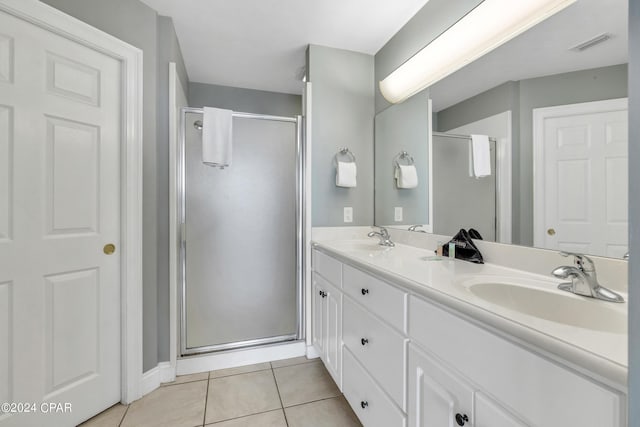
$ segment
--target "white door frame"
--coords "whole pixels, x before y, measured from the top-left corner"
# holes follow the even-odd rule
[[[594,113],[601,113],[611,111],[617,111],[628,108],[628,98],[613,99],[580,103],[533,109],[533,193],[534,197],[533,204],[533,234],[535,247],[544,247],[544,237],[545,227],[544,214],[545,200],[544,195],[545,175],[542,169],[544,166],[544,126],[545,120],[556,117],[562,117],[570,115],[578,115]]]
[[[140,386],[142,375],[142,176],[142,113],[143,51],[66,14],[54,8],[35,0],[0,0],[0,10],[60,36],[109,56],[121,62],[122,66],[122,107],[121,190],[121,329],[121,402],[129,403],[141,397]]]

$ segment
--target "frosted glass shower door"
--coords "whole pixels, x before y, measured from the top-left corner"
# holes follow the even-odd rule
[[[271,338],[282,340],[295,338],[297,330],[297,205],[296,168],[297,154],[296,123],[239,118],[233,118],[233,158],[231,167],[222,170],[202,164],[202,132],[194,128],[194,122],[203,118],[201,113],[185,113],[184,180],[185,241],[184,246],[184,317],[186,333],[186,353],[238,347],[267,341]]]

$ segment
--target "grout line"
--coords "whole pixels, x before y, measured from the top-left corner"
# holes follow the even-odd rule
[[[327,400],[336,399],[337,399],[343,396],[342,393],[336,396],[328,397],[320,399],[314,400],[308,402],[300,403],[286,407],[287,408],[291,408],[299,406],[307,405],[308,404],[315,403]]]
[[[286,413],[284,409],[284,407],[277,380],[275,376],[275,372],[273,368],[271,370],[276,387],[281,407],[282,412],[285,419],[285,423],[287,427],[289,427],[289,425]]]
[[[204,426],[206,423],[206,416],[208,400],[208,397],[210,385],[210,375],[211,377],[210,371],[207,378],[207,387],[205,399],[204,408],[203,421],[202,425]]]
[[[205,427],[207,426],[211,426],[216,424],[225,423],[231,421],[250,417],[254,416],[268,413],[278,411],[279,409],[282,410],[282,408],[275,408],[277,409],[272,409],[255,413],[248,414],[236,417],[226,419],[212,422],[213,423],[205,424]]]
[[[160,387],[169,387],[179,385],[187,384],[195,382],[208,381],[208,378],[204,378],[206,379],[202,379],[186,381],[178,383],[175,382],[162,384]]]
[[[209,377],[211,380],[221,378],[225,378],[233,376],[248,374],[257,372],[261,372],[266,371],[271,369],[273,368],[264,368],[266,369],[261,369],[253,371],[243,372],[232,374],[225,375],[214,377],[212,379],[211,374],[212,371],[209,372]]]
[[[123,423],[126,416],[131,405],[132,404],[130,404],[126,406],[126,408],[125,412],[122,417],[118,425],[118,427],[122,426],[122,422]]]

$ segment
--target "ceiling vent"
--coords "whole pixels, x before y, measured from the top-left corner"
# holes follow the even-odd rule
[[[577,52],[582,52],[586,50],[604,42],[612,38],[612,34],[608,33],[603,33],[581,43],[569,49],[569,50]]]

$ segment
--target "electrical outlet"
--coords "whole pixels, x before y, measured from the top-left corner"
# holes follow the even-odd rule
[[[351,207],[344,207],[343,214],[343,219],[345,223],[352,223],[353,221],[353,208]]]
[[[403,221],[403,208],[401,207],[395,207],[394,210],[394,219],[396,222],[400,222]]]

